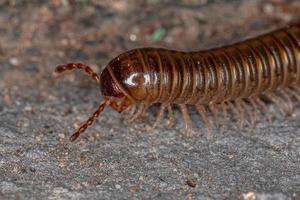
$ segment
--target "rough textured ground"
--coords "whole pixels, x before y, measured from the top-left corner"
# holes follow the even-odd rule
[[[98,1],[60,0],[44,1],[0,0],[0,199],[77,199],[250,199],[300,199],[300,108],[295,109],[295,117],[287,120],[274,111],[274,123],[268,124],[261,115],[256,129],[238,129],[235,123],[229,124],[221,135],[216,129],[210,133],[201,127],[191,138],[184,137],[182,133],[183,124],[181,114],[176,111],[176,127],[166,128],[163,123],[153,131],[149,131],[150,121],[154,119],[157,107],[150,109],[146,116],[137,123],[129,124],[124,117],[108,108],[91,129],[75,143],[68,143],[68,137],[86,118],[97,106],[101,98],[98,86],[79,73],[70,73],[60,76],[54,75],[53,70],[55,65],[72,61],[80,61],[91,65],[93,69],[100,72],[108,61],[119,53],[132,48],[146,46],[154,46],[185,50],[196,50],[231,43],[286,24],[291,21],[300,19],[300,2],[296,0],[206,0],[196,1],[192,0],[138,1],[128,0],[116,1],[104,0]],[[195,112],[191,111],[193,118],[197,119]]]

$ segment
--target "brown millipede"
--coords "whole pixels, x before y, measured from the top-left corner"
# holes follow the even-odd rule
[[[69,138],[72,142],[93,123],[106,106],[110,105],[114,110],[121,112],[130,107],[134,107],[132,119],[137,119],[152,103],[162,103],[155,125],[161,120],[166,108],[172,120],[172,105],[177,104],[182,111],[187,131],[191,126],[191,121],[186,105],[194,105],[206,125],[211,126],[211,121],[206,118],[208,110],[213,114],[214,122],[220,123],[217,119],[221,110],[225,119],[230,111],[236,115],[241,125],[255,126],[257,109],[261,109],[263,113],[267,112],[266,101],[271,101],[280,107],[282,111],[290,115],[292,111],[292,98],[300,100],[299,92],[300,72],[300,25],[291,25],[285,28],[280,29],[264,35],[228,46],[203,51],[189,52],[182,52],[158,48],[145,48],[133,49],[122,54],[111,60],[99,77],[89,66],[79,63],[72,63],[56,66],[56,72],[60,73],[67,70],[80,69],[100,84],[104,99],[91,117]],[[271,116],[267,114],[269,121]],[[248,116],[249,120],[244,120]]]

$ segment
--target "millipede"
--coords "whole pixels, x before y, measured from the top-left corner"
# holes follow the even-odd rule
[[[124,52],[109,62],[100,75],[96,73],[87,65],[80,63],[70,63],[57,66],[55,72],[60,73],[68,70],[79,69],[100,84],[103,99],[95,112],[69,139],[75,141],[95,120],[108,105],[118,112],[131,108],[131,122],[143,114],[148,107],[155,103],[160,103],[160,108],[153,126],[157,125],[163,118],[166,111],[169,115],[170,121],[174,121],[173,112],[173,106],[178,107],[182,114],[187,132],[192,130],[192,120],[186,106],[193,106],[207,127],[220,124],[218,118],[222,112],[223,122],[224,123],[235,116],[241,127],[247,126],[255,128],[257,112],[261,111],[271,122],[268,106],[268,102],[273,102],[284,115],[293,115],[293,100],[300,100],[300,24],[294,24],[247,40],[222,47],[205,50],[189,52],[177,51],[160,48],[138,48]],[[214,120],[208,119],[209,113]]]

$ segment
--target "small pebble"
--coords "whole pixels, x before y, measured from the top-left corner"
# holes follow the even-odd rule
[[[135,40],[136,42],[137,36],[134,34],[130,34],[129,39],[130,37],[130,40],[134,42]]]
[[[19,60],[17,58],[13,57],[11,58],[9,58],[9,63],[14,66],[17,66],[19,64]]]
[[[255,200],[256,198],[255,194],[252,192],[250,192],[246,194],[242,194],[242,198],[245,200]]]
[[[186,182],[187,185],[193,188],[197,187],[196,186],[196,181],[191,179],[188,179]]]
[[[23,110],[25,112],[32,112],[33,110],[34,109],[30,106],[25,106]]]

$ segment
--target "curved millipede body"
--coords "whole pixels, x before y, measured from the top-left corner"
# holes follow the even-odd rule
[[[186,105],[194,105],[205,123],[210,127],[211,121],[206,118],[208,110],[214,116],[214,123],[218,123],[218,116],[221,110],[225,119],[230,112],[238,117],[241,127],[245,124],[251,126],[255,125],[257,109],[267,112],[266,101],[272,101],[280,107],[281,111],[290,115],[292,111],[292,106],[291,102],[293,98],[300,100],[298,93],[298,87],[300,83],[300,25],[292,25],[252,39],[220,48],[194,52],[181,52],[158,48],[143,48],[131,50],[120,55],[111,61],[99,76],[86,65],[78,63],[73,63],[57,66],[56,71],[60,73],[66,70],[81,69],[101,85],[101,89],[104,99],[97,110],[81,128],[70,138],[73,142],[95,119],[105,107],[109,105],[117,111],[121,112],[129,107],[134,107],[133,120],[142,114],[148,106],[154,103],[162,103],[155,125],[162,119],[165,110],[167,109],[172,120],[172,105],[177,104],[182,111],[187,130],[190,130],[191,122]]]

